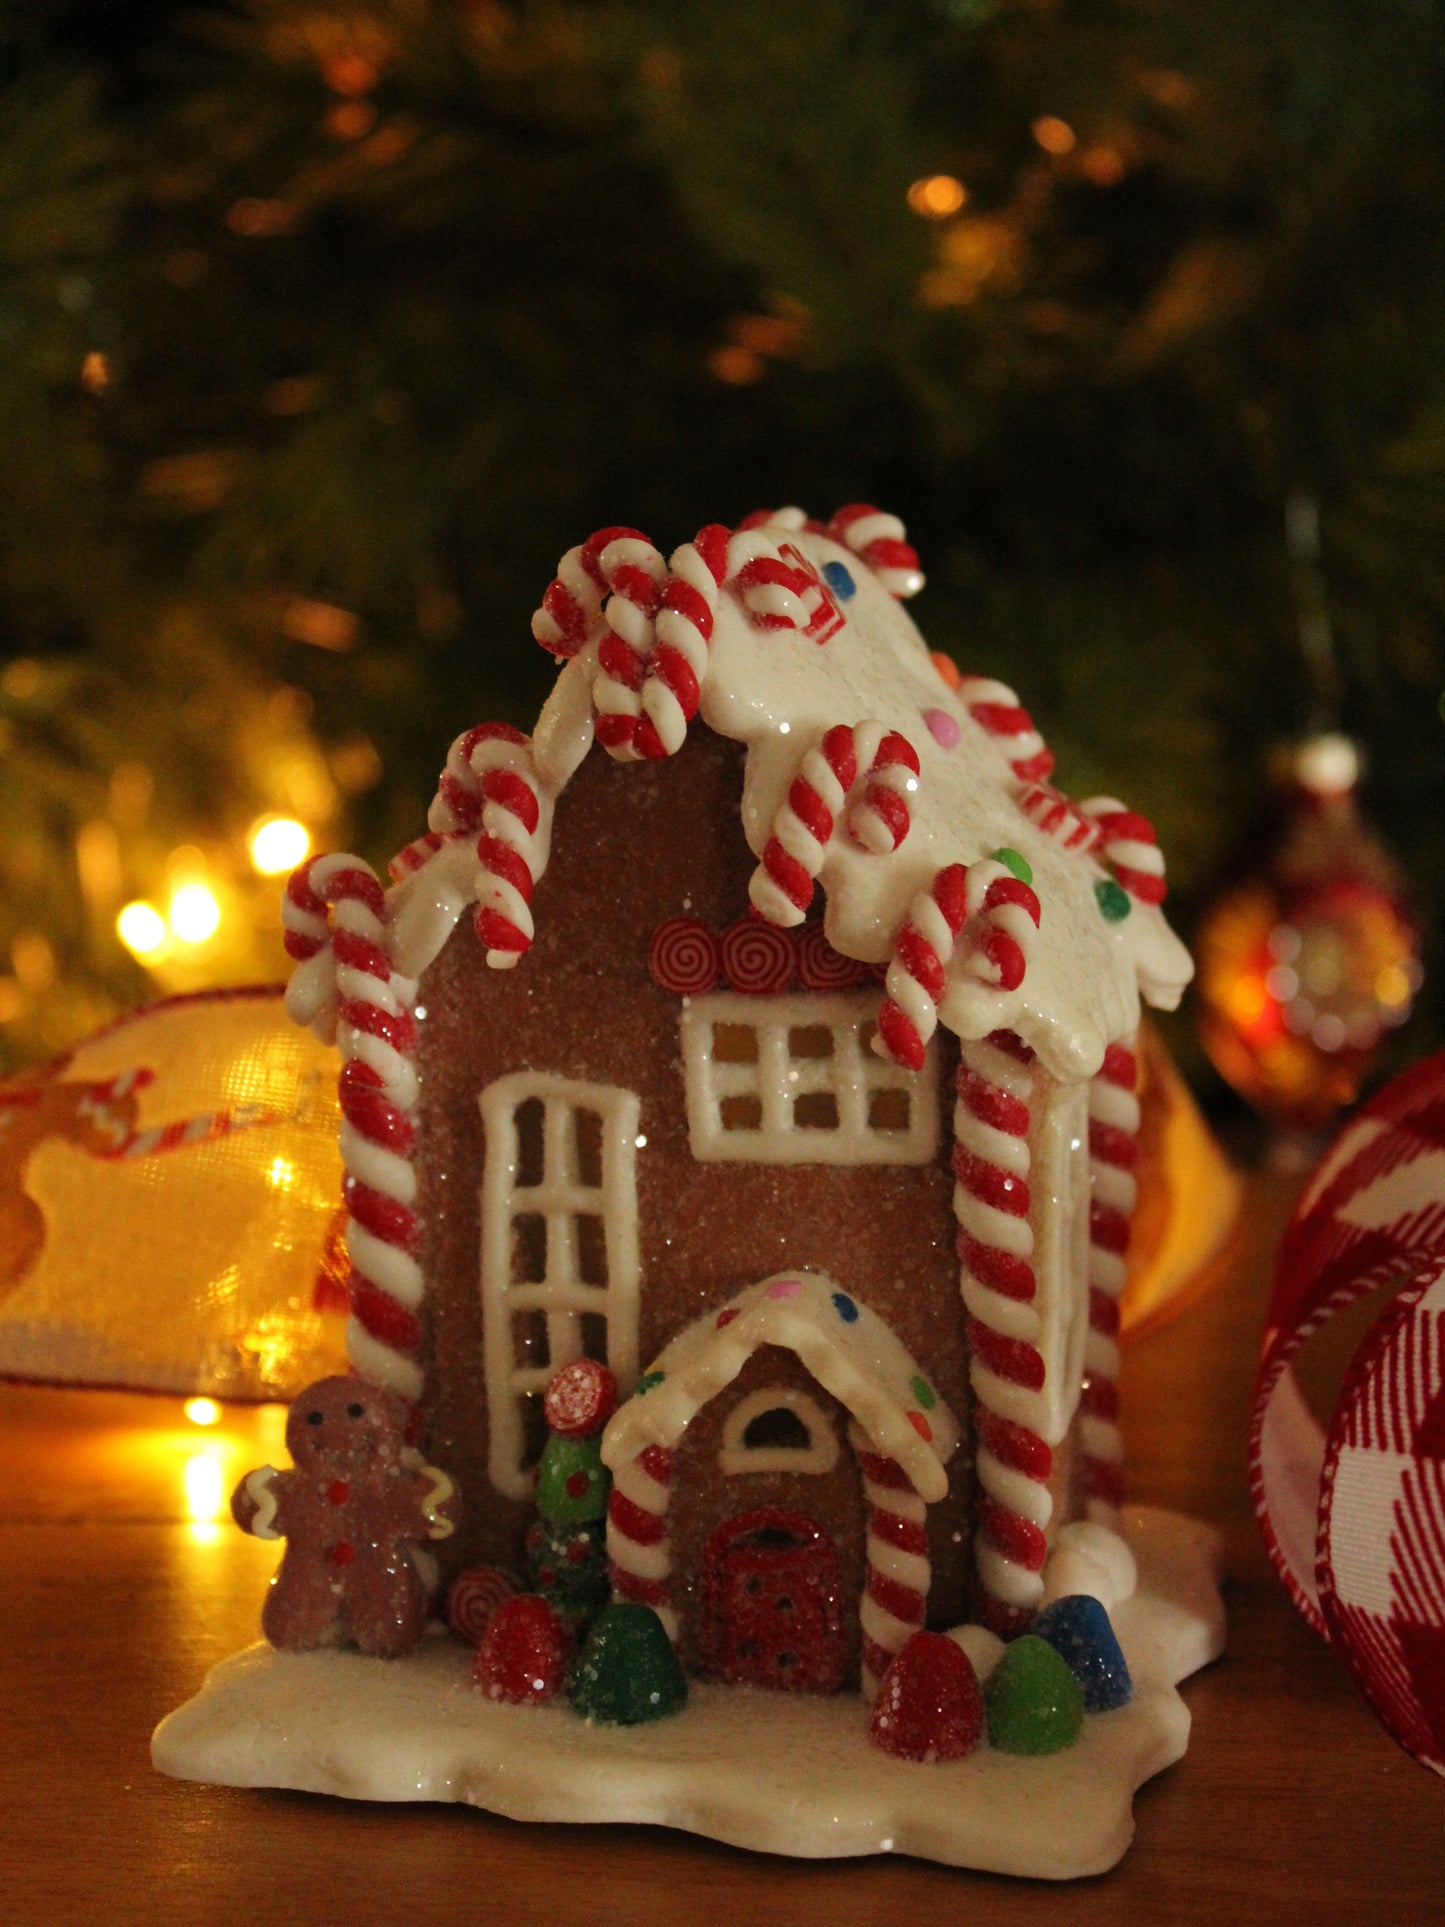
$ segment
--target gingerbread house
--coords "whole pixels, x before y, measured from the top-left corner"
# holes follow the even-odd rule
[[[532,626],[564,665],[532,735],[484,724],[453,744],[424,836],[397,858],[389,890],[354,857],[319,857],[291,880],[286,906],[293,1014],[341,1043],[353,1367],[415,1403],[426,1453],[466,1495],[448,1566],[520,1565],[549,1376],[584,1354],[607,1363],[625,1394],[602,1444],[613,1478],[607,1533],[614,1596],[654,1606],[695,1675],[814,1691],[873,1685],[913,1630],[976,1621],[1008,1636],[1030,1621],[1055,1530],[1082,1516],[1114,1522],[1120,1494],[1116,1332],[1138,1116],[1132,1048],[1142,999],[1172,1008],[1191,964],[1162,917],[1163,867],[1149,824],[1110,797],[1074,803],[1051,785],[1051,756],[1011,691],[933,656],[900,605],[923,581],[896,519],[858,505],[821,524],[792,509],[704,530],[666,559],[636,530],[605,529],[565,557]]]

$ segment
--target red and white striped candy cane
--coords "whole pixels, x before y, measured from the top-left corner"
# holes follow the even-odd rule
[[[874,1041],[874,1051],[915,1072],[922,1067],[927,1046],[937,1026],[937,1010],[945,991],[947,966],[968,913],[966,866],[956,863],[939,871],[928,890],[917,893],[897,936],[885,981],[885,997],[880,1007]]]
[[[754,627],[767,631],[806,630],[812,617],[804,597],[811,585],[809,575],[783,560],[775,542],[758,526],[744,527],[730,538],[727,554],[727,586],[737,594]]]
[[[963,677],[957,690],[975,721],[996,740],[1020,783],[1031,784],[1043,781],[1052,772],[1054,760],[1027,711],[1020,706],[1015,691],[1000,682],[982,677]]]
[[[387,944],[386,906],[380,883],[368,865],[352,855],[316,857],[292,875],[282,902],[286,949],[298,963],[286,992],[288,1014],[340,1047],[341,1156],[345,1170],[346,1240],[351,1269],[347,1352],[360,1374],[415,1401],[422,1392],[419,1313],[425,1282],[417,1258],[416,1174],[412,1163],[418,1083],[415,1067],[416,1029],[410,1006],[412,987],[392,974]]]
[[[899,599],[909,598],[921,590],[925,581],[916,551],[907,543],[904,525],[898,518],[867,504],[853,504],[838,510],[828,526],[828,534],[859,556],[877,575],[890,594]]]
[[[917,785],[918,758],[907,738],[874,720],[852,726],[836,725],[803,758],[783,803],[779,806],[763,856],[749,884],[750,899],[759,916],[784,928],[803,923],[838,819],[863,770],[869,779],[863,796],[848,814],[848,832],[857,845],[874,853],[890,853],[907,835],[912,817],[903,786],[909,779]]]
[[[1025,789],[1018,799],[1019,808],[1045,834],[1070,851],[1087,852],[1099,842],[1101,833],[1098,825],[1067,797],[1049,785],[1035,784]]]
[[[976,1550],[984,1623],[1007,1637],[1023,1629],[1040,1602],[1052,1500],[1048,1485],[1052,1466],[1033,1261],[1034,1241],[1029,1219],[1030,1110],[1033,1088],[1033,1052],[1009,1031],[962,1043],[954,1119],[954,1202],[975,1407],[980,1516]]]
[[[1133,1045],[1115,1044],[1108,1047],[1103,1066],[1091,1082],[1089,1096],[1089,1141],[1091,1190],[1089,1283],[1090,1315],[1085,1351],[1081,1425],[1087,1515],[1117,1529],[1123,1497],[1122,1452],[1119,1425],[1119,1303],[1126,1276],[1125,1257],[1137,1191],[1135,1175],[1140,1108],[1136,1094],[1137,1061]]]
[[[668,574],[655,624],[655,641],[642,690],[642,716],[635,739],[639,754],[652,759],[678,752],[698,707],[721,589],[727,575],[729,531],[719,523],[705,526],[691,542],[676,549],[668,562]]]
[[[867,1518],[865,1586],[860,1608],[862,1636],[862,1693],[871,1703],[890,1661],[912,1635],[924,1626],[931,1574],[926,1527],[926,1505],[897,1461],[878,1452],[856,1422],[850,1423],[849,1436],[862,1473]]]
[[[655,623],[668,573],[665,559],[640,532],[630,531],[616,536],[600,553],[600,567],[610,593],[603,610],[604,626],[598,650],[598,672],[592,686],[597,738],[618,761],[636,760],[640,754],[636,739],[643,720],[641,693],[655,640]]]
[[[283,1121],[284,1115],[259,1104],[246,1104],[125,1133],[100,1155],[106,1160],[127,1160],[158,1155],[219,1139],[239,1131]]]
[[[1118,884],[1139,901],[1153,906],[1163,902],[1167,894],[1164,859],[1151,821],[1114,798],[1096,797],[1080,803],[1080,811],[1097,825],[1100,835],[1099,855],[1112,866]]]
[[[653,1443],[614,1472],[608,1512],[607,1541],[613,1598],[652,1606],[674,1643],[678,1632],[678,1617],[670,1597],[671,1552],[667,1531],[667,1512],[671,1496],[672,1454],[665,1448]]]
[[[975,942],[963,960],[963,969],[1001,991],[1015,991],[1022,983],[1035,950],[1041,910],[1037,894],[1004,864],[990,857],[968,867],[967,880],[967,915]]]
[[[564,659],[572,657],[601,632],[602,606],[610,587],[600,562],[603,551],[615,540],[628,537],[646,541],[640,532],[623,526],[612,526],[598,531],[564,555],[531,623],[533,637],[549,652]]]

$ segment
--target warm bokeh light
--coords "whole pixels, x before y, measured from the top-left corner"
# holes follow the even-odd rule
[[[186,1417],[196,1426],[209,1427],[219,1422],[222,1410],[216,1401],[205,1397],[197,1397],[187,1400],[184,1407]]]
[[[248,845],[252,863],[260,874],[270,876],[287,873],[296,868],[307,856],[311,845],[310,836],[304,825],[293,818],[267,816],[253,824],[248,835]]]
[[[916,214],[933,219],[943,219],[959,211],[967,201],[967,190],[959,180],[949,175],[941,174],[915,180],[907,192],[908,205]]]
[[[1032,123],[1031,130],[1034,139],[1038,146],[1051,155],[1060,156],[1070,153],[1075,147],[1077,138],[1073,129],[1065,120],[1057,116],[1047,115],[1038,118]]]
[[[169,916],[170,927],[178,939],[189,944],[201,944],[215,934],[220,922],[220,907],[214,894],[206,884],[198,881],[191,881],[180,886],[171,897]]]
[[[190,1457],[186,1462],[184,1470],[185,1499],[188,1516],[192,1521],[210,1522],[220,1517],[225,1507],[226,1497],[224,1469],[220,1457],[209,1450]]]
[[[166,924],[159,911],[149,902],[137,900],[126,905],[117,915],[116,930],[123,944],[138,960],[147,961],[156,957],[165,949],[167,942]]]
[[[84,358],[81,371],[82,386],[92,395],[99,395],[109,387],[111,380],[111,371],[108,359],[102,352],[91,350]]]

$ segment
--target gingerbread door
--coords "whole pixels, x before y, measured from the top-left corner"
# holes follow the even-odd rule
[[[805,1514],[780,1507],[762,1507],[734,1516],[713,1532],[704,1549],[700,1568],[701,1644],[704,1673],[725,1682],[789,1691],[828,1693],[840,1690],[844,1682],[846,1639],[841,1607],[842,1585],[838,1556],[831,1539]]]

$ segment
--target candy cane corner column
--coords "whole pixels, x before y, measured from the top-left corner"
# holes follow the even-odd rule
[[[926,1528],[926,1507],[905,1470],[893,1459],[878,1451],[870,1437],[852,1420],[848,1435],[862,1474],[867,1515],[866,1551],[867,1565],[860,1611],[862,1639],[861,1687],[865,1700],[871,1703],[890,1662],[907,1640],[924,1626],[931,1575]]]
[[[1103,1066],[1091,1082],[1089,1096],[1090,1243],[1089,1250],[1089,1325],[1085,1348],[1081,1430],[1086,1483],[1085,1498],[1087,1516],[1117,1529],[1123,1497],[1122,1452],[1119,1424],[1119,1303],[1126,1276],[1126,1254],[1137,1189],[1135,1174],[1140,1108],[1137,1093],[1137,1059],[1133,1041],[1109,1046]]]

